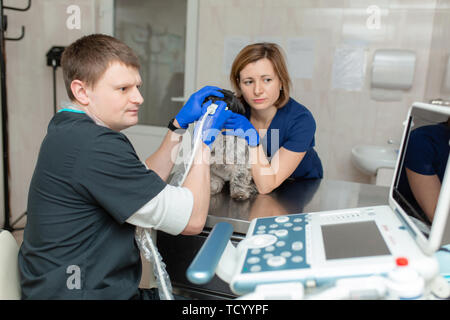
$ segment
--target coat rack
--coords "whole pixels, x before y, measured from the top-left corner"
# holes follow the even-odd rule
[[[18,8],[3,5],[3,0],[0,0],[0,47],[1,51],[0,54],[1,84],[1,106],[2,124],[3,170],[4,198],[4,213],[5,217],[4,226],[4,230],[12,231],[14,224],[10,224],[9,174],[9,151],[8,128],[7,96],[6,85],[6,58],[5,41],[18,41],[24,38],[25,34],[25,27],[22,26],[21,31],[21,35],[17,37],[6,37],[5,33],[7,29],[7,16],[4,15],[4,10],[9,10],[25,12],[31,7],[31,0],[28,0],[28,5],[24,8]]]

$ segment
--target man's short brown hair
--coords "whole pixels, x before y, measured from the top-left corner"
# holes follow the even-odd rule
[[[78,80],[82,81],[93,88],[106,71],[109,66],[114,62],[120,62],[129,67],[140,68],[139,60],[135,53],[127,45],[115,38],[107,35],[99,34],[92,34],[81,38],[75,41],[64,50],[61,60],[63,75],[67,93],[69,97],[72,101],[76,100],[71,90],[71,84],[73,80]]]

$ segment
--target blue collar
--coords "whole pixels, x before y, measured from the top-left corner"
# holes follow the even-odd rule
[[[65,111],[70,112],[84,114],[86,113],[83,111],[69,108],[65,108],[60,110],[59,109],[58,113],[61,112]]]

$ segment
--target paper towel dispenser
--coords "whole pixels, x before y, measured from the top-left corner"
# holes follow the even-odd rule
[[[415,52],[410,50],[394,49],[380,49],[375,51],[373,58],[372,70],[371,87],[375,88],[395,90],[407,90],[411,88],[413,83],[416,59]]]

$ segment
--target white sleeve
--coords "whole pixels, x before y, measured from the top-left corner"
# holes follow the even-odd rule
[[[127,219],[126,222],[139,227],[150,228],[163,231],[172,235],[180,234],[186,227],[190,218],[193,206],[193,197],[192,192],[187,188],[167,185],[160,193]]]

